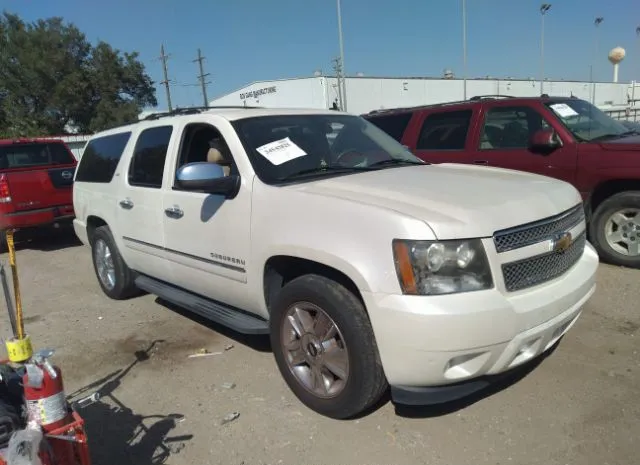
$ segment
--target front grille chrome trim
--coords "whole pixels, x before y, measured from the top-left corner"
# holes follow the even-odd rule
[[[582,202],[574,207],[559,214],[545,219],[511,228],[501,230],[494,233],[493,238],[497,253],[501,253],[535,244],[552,238],[555,234],[569,231],[586,218]]]

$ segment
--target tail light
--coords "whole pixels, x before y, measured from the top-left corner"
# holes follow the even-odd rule
[[[10,203],[12,202],[10,189],[8,179],[6,174],[0,174],[0,204],[5,203]]]

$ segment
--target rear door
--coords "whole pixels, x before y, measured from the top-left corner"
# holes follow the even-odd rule
[[[405,144],[410,147],[416,156],[428,162],[435,163],[473,163],[472,158],[468,150],[477,118],[476,106],[461,107],[449,109],[427,110],[420,111],[417,118],[414,118],[408,131],[408,136],[405,140]]]
[[[128,265],[135,270],[164,281],[171,281],[166,256],[163,222],[164,216],[162,186],[166,183],[164,174],[168,150],[174,139],[174,127],[166,123],[144,128],[138,134],[130,159],[123,159],[117,202],[117,230],[123,242]]]
[[[529,139],[537,130],[551,128],[555,129],[553,123],[546,118],[536,106],[523,103],[516,104],[508,102],[484,102],[480,126],[473,141],[472,155],[474,163],[541,174],[574,183],[577,166],[577,146],[571,139],[564,139],[558,130],[557,134],[563,145],[550,153],[540,153],[530,149]]]
[[[365,118],[399,142],[404,143],[404,137],[408,126],[412,116],[412,112],[404,112],[406,113],[375,114],[366,116]]]
[[[40,142],[18,143],[0,146],[0,172],[6,175],[9,184],[14,212],[54,207],[69,207],[72,215],[72,189],[75,170],[77,162],[64,143],[55,141]]]

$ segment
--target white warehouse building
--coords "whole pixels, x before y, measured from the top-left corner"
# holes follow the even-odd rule
[[[345,78],[347,99],[347,110],[352,113],[360,114],[379,109],[424,105],[459,100],[463,100],[463,79],[451,79],[411,77],[371,77],[357,76]],[[339,103],[337,78],[328,76],[314,76],[310,77],[255,82],[235,91],[210,101],[211,106],[250,106],[330,109],[334,102]],[[590,101],[595,86],[595,104],[602,109],[626,108],[635,100],[640,99],[640,84],[614,83],[596,83],[573,81],[544,81],[544,93],[556,96],[574,96]],[[540,95],[540,82],[532,79],[467,79],[467,97],[482,95],[508,95],[522,97]]]

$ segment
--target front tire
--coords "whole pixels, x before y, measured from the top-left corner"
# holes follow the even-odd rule
[[[640,191],[628,191],[613,195],[601,203],[595,210],[590,226],[590,236],[594,245],[603,261],[616,265],[634,268],[640,268]]]
[[[388,386],[383,371],[372,327],[363,305],[357,297],[342,285],[325,277],[311,274],[297,278],[285,285],[276,298],[270,314],[271,342],[277,364],[284,379],[301,402],[314,411],[333,419],[347,419],[362,413],[378,401]]]
[[[108,226],[101,226],[95,230],[91,241],[92,255],[95,273],[101,288],[106,295],[112,299],[117,300],[123,300],[136,295],[138,291],[134,281],[135,277],[133,272],[129,268],[124,261],[118,250],[110,230]]]

